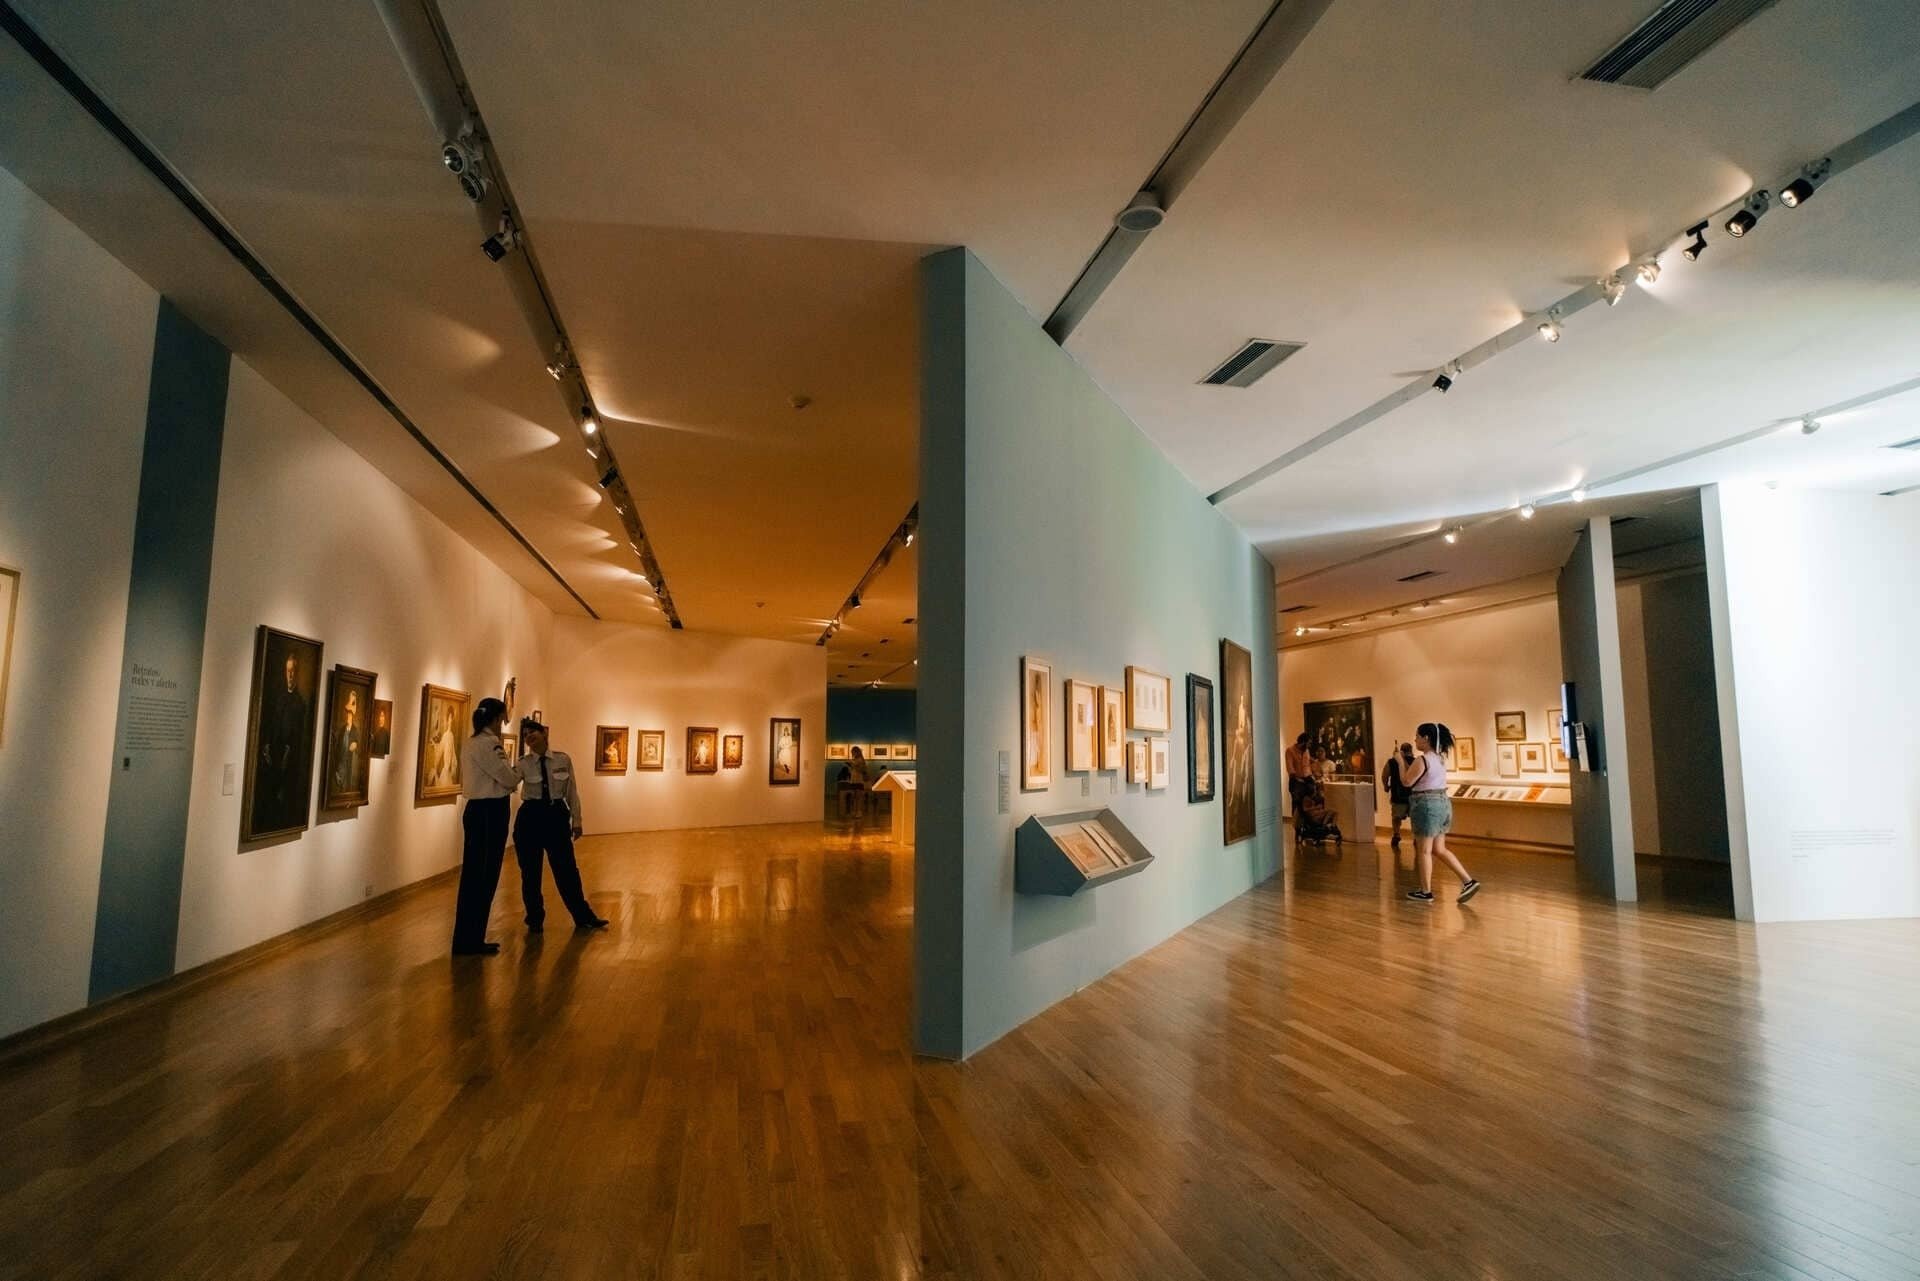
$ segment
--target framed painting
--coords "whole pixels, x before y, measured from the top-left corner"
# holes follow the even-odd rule
[[[503,732],[501,736],[503,751],[507,759],[512,762],[520,759],[521,751],[519,735],[513,732]]]
[[[1545,743],[1537,742],[1519,743],[1519,763],[1521,772],[1547,772],[1548,766],[1547,748]]]
[[[1256,836],[1255,747],[1255,724],[1250,651],[1224,638],[1220,641],[1220,704],[1221,734],[1220,767],[1225,788],[1223,808],[1223,836],[1228,845]]]
[[[1166,733],[1170,728],[1171,681],[1169,677],[1141,667],[1129,666],[1125,670],[1125,688],[1128,729]]]
[[[1149,790],[1164,790],[1168,785],[1170,774],[1170,756],[1168,739],[1161,737],[1154,737],[1145,740],[1148,757],[1148,775],[1146,785]]]
[[[1496,741],[1503,743],[1524,741],[1526,737],[1526,718],[1523,710],[1495,712]]]
[[[1149,757],[1148,746],[1145,740],[1129,740],[1126,744],[1126,781],[1130,783],[1146,783],[1149,771]]]
[[[1513,743],[1498,743],[1497,748],[1497,770],[1500,777],[1519,777],[1520,771],[1518,745]]]
[[[1213,741],[1215,719],[1214,686],[1211,680],[1189,672],[1187,679],[1188,716],[1187,721],[1189,802],[1194,803],[1214,800],[1216,794]]]
[[[1564,719],[1561,707],[1549,708],[1546,713],[1547,735],[1548,740],[1562,740]]]
[[[373,758],[385,759],[390,754],[393,716],[393,705],[390,700],[376,700],[373,704],[373,721],[370,739],[370,753]]]
[[[628,727],[601,725],[596,727],[594,768],[596,774],[625,774],[628,770],[630,749]]]
[[[894,743],[892,747],[892,755],[894,760],[911,760],[916,758],[916,745],[904,743]]]
[[[20,571],[0,565],[0,746],[5,740],[6,708],[21,578]]]
[[[714,774],[718,770],[718,727],[688,727],[686,734],[686,757],[685,772],[689,774]]]
[[[866,754],[867,758],[871,760],[882,760],[891,759],[891,747],[887,744],[872,744]]]
[[[1305,703],[1303,707],[1303,728],[1309,737],[1308,750],[1322,750],[1336,773],[1372,776],[1375,772],[1373,729],[1370,697]]]
[[[635,769],[645,771],[660,771],[664,769],[665,757],[665,730],[636,730],[634,741]]]
[[[1026,655],[1021,662],[1021,787],[1023,791],[1045,790],[1052,782],[1051,733],[1051,665]]]
[[[246,746],[247,756],[242,799],[241,841],[252,841],[300,832],[308,828],[314,761],[314,743],[319,715],[319,690],[323,643],[262,625],[257,628]]]
[[[325,810],[353,809],[367,804],[370,798],[371,728],[377,674],[337,664],[329,676],[326,729],[324,741],[320,807]]]
[[[1123,769],[1125,761],[1124,698],[1122,689],[1102,685],[1097,693],[1100,718],[1099,743],[1099,768],[1104,771]]]
[[[850,760],[850,745],[845,743],[831,743],[826,746],[826,759],[831,761],[838,760]]]
[[[724,736],[722,742],[722,767],[729,769],[736,769],[742,767],[744,756],[744,735],[730,734]]]
[[[1477,770],[1477,757],[1474,738],[1469,737],[1455,737],[1453,768],[1463,772],[1471,772]]]
[[[1065,768],[1067,772],[1090,772],[1095,768],[1097,756],[1097,686],[1069,678],[1065,683],[1066,729],[1066,749]]]
[[[800,783],[801,767],[802,721],[798,718],[770,718],[769,782],[772,786],[796,786]]]
[[[471,696],[466,692],[425,683],[422,690],[420,735],[416,763],[416,801],[425,801],[458,797],[462,784],[461,748],[471,731],[470,714]]]

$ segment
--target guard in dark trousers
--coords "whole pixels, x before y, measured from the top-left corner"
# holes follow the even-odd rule
[[[534,934],[543,931],[545,913],[542,884],[544,858],[551,863],[556,887],[578,930],[603,929],[609,923],[595,914],[586,900],[573,849],[573,839],[583,833],[579,790],[572,761],[567,753],[550,750],[547,726],[528,718],[519,722],[526,753],[517,763],[518,777],[523,786],[522,803],[513,828],[528,930]]]
[[[521,779],[506,758],[500,734],[507,709],[501,699],[482,698],[472,715],[473,735],[463,744],[461,758],[461,787],[466,800],[463,816],[464,850],[456,902],[452,950],[455,956],[490,955],[499,952],[500,945],[484,938],[503,861],[509,827],[510,795]]]

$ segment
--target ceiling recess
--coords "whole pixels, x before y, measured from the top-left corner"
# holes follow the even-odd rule
[[[1916,437],[1889,445],[1888,448],[1907,451],[1920,451],[1920,435]]]
[[[1200,381],[1204,385],[1229,386],[1244,388],[1250,386],[1306,345],[1265,339],[1249,339],[1240,349]]]
[[[1429,569],[1425,569],[1399,578],[1398,582],[1406,583],[1420,581],[1437,575],[1440,572]]]
[[[1579,75],[1578,79],[1650,90],[1656,88],[1761,11],[1771,6],[1776,0],[1669,0]]]
[[[1279,614],[1289,614],[1309,610],[1316,607],[1310,604],[1295,604],[1279,610]]]

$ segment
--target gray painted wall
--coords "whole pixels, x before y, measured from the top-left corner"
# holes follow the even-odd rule
[[[1712,631],[1705,572],[1653,580],[1641,584],[1642,626],[1648,655],[1647,682],[1654,771],[1660,781],[1656,801],[1659,815],[1660,855],[1725,862],[1729,859],[1725,786],[1721,753]]]
[[[921,791],[917,839],[917,1027],[922,1051],[951,1057],[970,1053],[1273,874],[1278,865],[1277,677],[1271,567],[1224,516],[1215,510],[976,259],[955,249],[924,263],[920,741]],[[1129,663],[1171,676],[1176,709],[1169,739],[1173,776],[1163,792],[1126,784],[1120,773],[1056,774],[1050,791],[1019,791],[1019,669],[1023,653],[1051,661],[1057,686],[1069,677],[1118,686]],[[1220,802],[1187,802],[1184,682],[1189,671],[1218,682],[1218,642],[1225,636],[1254,653],[1258,836],[1231,847],[1224,845]],[[1014,829],[1025,817],[1109,805],[1158,858],[1145,872],[1064,900],[1014,893]],[[999,754],[1009,759],[1008,813],[998,813]]]
[[[1599,766],[1571,773],[1571,792],[1575,859],[1583,879],[1621,902],[1637,899],[1628,775],[1626,725],[1611,527],[1605,518],[1590,521],[1559,574],[1557,585],[1563,672],[1575,687],[1576,709],[1568,714],[1587,724],[1590,764]]]

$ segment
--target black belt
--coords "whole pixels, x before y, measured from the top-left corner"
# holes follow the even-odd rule
[[[556,798],[551,799],[533,798],[523,799],[522,808],[529,806],[559,806],[565,808],[566,801]]]

